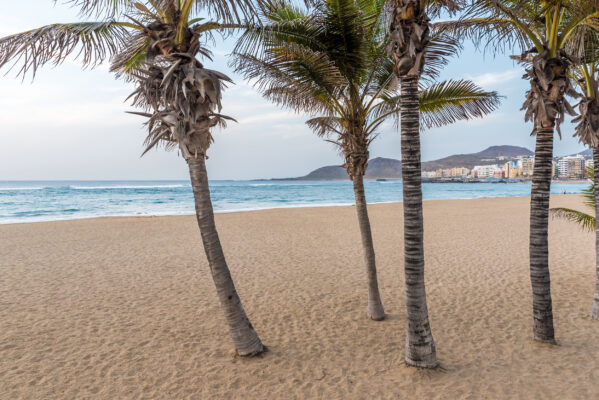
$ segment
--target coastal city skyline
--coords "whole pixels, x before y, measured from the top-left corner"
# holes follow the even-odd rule
[[[503,163],[476,165],[471,169],[464,167],[457,167],[438,169],[431,171],[423,170],[423,178],[427,179],[446,178],[479,179],[522,180],[531,180],[534,172],[534,155],[532,156],[518,156]],[[592,156],[585,156],[580,154],[561,157],[555,157],[552,166],[552,177],[556,179],[567,180],[580,180],[589,178],[588,169],[593,168],[594,164]],[[506,157],[501,156],[496,158],[497,162],[506,161]]]

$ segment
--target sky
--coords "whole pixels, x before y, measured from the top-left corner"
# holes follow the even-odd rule
[[[75,59],[58,66],[48,65],[39,70],[34,81],[29,77],[23,81],[12,72],[0,71],[0,180],[132,180],[189,179],[186,164],[176,151],[153,150],[141,157],[146,130],[143,117],[124,113],[133,109],[125,100],[133,87],[116,80],[104,64],[93,70],[83,70]],[[255,89],[227,67],[234,37],[225,41],[219,40],[212,49],[215,60],[204,62],[205,67],[218,70],[229,75],[235,83],[227,88],[223,96],[223,112],[239,121],[214,132],[215,142],[208,151],[207,167],[210,179],[238,179],[278,178],[301,176],[324,165],[342,164],[342,160],[334,146],[316,137],[304,123],[309,117],[285,110],[263,99]],[[425,162],[454,154],[478,152],[492,145],[517,145],[534,150],[534,137],[529,136],[533,125],[524,123],[524,114],[520,109],[529,83],[522,80],[523,70],[505,55],[483,55],[466,42],[463,52],[446,67],[440,79],[470,79],[487,90],[495,90],[505,97],[499,110],[483,119],[458,123],[422,133],[422,157]],[[51,0],[25,0],[4,4],[0,19],[0,37],[52,23],[79,21],[76,10]],[[401,158],[399,131],[392,123],[384,124],[370,151],[371,157]],[[563,140],[556,138],[555,155],[566,155],[585,149],[572,136],[574,129],[569,116],[562,128]]]

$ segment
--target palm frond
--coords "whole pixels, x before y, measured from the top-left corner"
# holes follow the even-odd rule
[[[439,76],[442,69],[444,67],[449,63],[449,59],[458,55],[462,49],[461,42],[452,36],[442,32],[438,32],[430,36],[431,38],[426,47],[425,58],[425,64],[422,77],[424,80],[433,81]]]
[[[596,221],[595,217],[591,215],[577,210],[566,208],[551,208],[550,213],[553,218],[564,219],[579,224],[583,230],[591,232],[596,229]]]
[[[449,35],[454,38],[461,40],[471,40],[477,48],[490,53],[504,52],[515,48],[524,49],[529,48],[532,44],[526,35],[517,29],[515,24],[508,18],[501,17],[463,16],[460,20],[442,21],[434,24],[435,31]]]
[[[434,19],[446,14],[453,15],[464,9],[468,3],[467,0],[423,0],[422,2],[430,18]]]
[[[266,46],[274,46],[278,43],[293,43],[307,47],[316,50],[325,51],[326,47],[318,39],[322,32],[322,28],[313,22],[312,17],[308,16],[305,9],[290,5],[286,7],[273,7],[263,12],[263,19],[262,23],[248,23],[242,26],[243,31],[234,48],[233,54],[252,54],[257,56],[261,55]]]
[[[257,17],[261,9],[267,7],[271,0],[147,0],[143,1],[139,0],[65,0],[65,2],[79,9],[82,15],[89,16],[93,15],[98,16],[104,15],[113,16],[121,15],[129,12],[134,8],[147,7],[142,3],[146,3],[148,9],[152,10],[164,9],[167,14],[174,15],[185,8],[199,15],[207,13],[223,23],[240,23],[245,20],[249,20]]]
[[[343,124],[344,122],[342,118],[331,116],[326,117],[317,117],[309,119],[306,123],[310,129],[311,129],[320,137],[328,137],[338,135],[338,136],[343,135]]]
[[[592,210],[595,210],[596,200],[596,195],[594,175],[594,171],[593,167],[587,167],[587,173],[589,178],[593,183],[583,190],[583,195],[584,201],[583,199],[584,204]]]
[[[125,10],[130,9],[135,1],[133,0],[63,0],[62,2],[78,9],[82,16],[108,16],[113,17],[122,14]],[[59,0],[53,0],[56,2]],[[156,0],[161,1],[163,0]]]
[[[464,80],[449,80],[431,86],[420,93],[420,107],[423,126],[428,128],[444,126],[460,120],[465,120],[479,118],[496,110],[500,106],[501,98],[496,91],[491,92],[485,91],[470,81]]]
[[[260,92],[267,98],[274,102],[291,108],[297,111],[312,112],[330,112],[331,100],[342,81],[341,75],[334,65],[329,61],[325,54],[312,52],[299,46],[290,46],[286,48],[273,49],[271,57],[265,59],[246,54],[238,54],[233,65],[236,72],[241,72],[247,79],[251,80]]]
[[[95,66],[109,59],[116,54],[127,42],[130,36],[124,24],[116,21],[105,21],[103,22],[83,22],[47,25],[40,28],[8,36],[0,39],[0,67],[12,62],[12,68],[19,67],[17,74],[24,77],[30,72],[34,77],[38,68],[50,62],[56,65],[62,63],[71,55],[85,66]]]
[[[250,21],[259,19],[260,11],[272,5],[271,0],[186,0],[193,2],[193,8],[196,14],[201,14],[206,12],[216,20],[225,23],[241,23],[244,21]]]
[[[537,29],[542,18],[546,6],[539,1],[505,0],[477,0],[471,2],[459,20],[450,22],[444,25],[443,30],[458,38],[470,39],[479,48],[492,53],[503,53],[507,51],[519,53],[528,49],[533,45],[541,45],[543,41],[542,32]]]

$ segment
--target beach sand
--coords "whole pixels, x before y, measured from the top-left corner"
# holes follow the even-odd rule
[[[370,206],[382,297],[389,319],[378,323],[366,318],[366,277],[354,207],[303,208],[220,214],[216,218],[225,252],[246,311],[270,352],[258,359],[233,358],[232,345],[209,273],[194,216],[110,218],[27,224],[0,225],[0,399],[187,399],[272,399],[285,398],[374,399],[502,399],[599,399],[599,322],[588,318],[594,286],[594,236],[565,221],[550,221],[550,258],[555,319],[558,347],[532,342],[531,292],[528,267],[528,198],[425,201],[426,279],[430,317],[441,369],[422,371],[404,366],[405,320],[401,203]],[[551,204],[583,208],[579,196],[554,196]]]

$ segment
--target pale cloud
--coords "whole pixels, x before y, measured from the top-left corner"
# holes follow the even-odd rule
[[[0,37],[8,36],[21,31],[25,30],[26,28],[20,19],[6,15],[0,15]]]
[[[472,80],[476,84],[482,87],[491,88],[501,86],[506,84],[519,78],[523,75],[524,71],[520,68],[514,68],[502,72],[498,72],[486,73],[479,75],[473,76],[468,79]]]
[[[115,87],[106,92],[107,96],[98,95],[101,90],[97,91],[95,95],[67,86],[47,83],[41,84],[22,84],[14,80],[6,80],[2,88],[2,96],[0,96],[0,119],[8,130],[19,130],[27,127],[38,126],[43,127],[52,126],[61,128],[99,124],[106,126],[119,126],[141,123],[136,118],[125,113],[130,107],[123,103],[124,97],[114,94]],[[120,90],[126,91],[126,86]]]
[[[259,114],[239,119],[239,124],[251,124],[273,122],[277,122],[283,120],[294,120],[298,118],[297,115],[289,112],[281,111],[276,112],[272,112],[264,114]]]
[[[35,81],[14,79],[14,73],[3,76],[6,69],[0,72],[0,179],[185,179],[188,174],[184,161],[174,152],[152,151],[141,159],[142,143],[147,133],[143,117],[125,114],[134,107],[123,101],[133,89],[132,85],[116,80],[107,71],[107,63],[96,69],[81,71],[81,62],[70,58],[63,64],[53,69],[49,64],[39,70]],[[223,113],[240,121],[215,131],[215,143],[210,147],[208,164],[211,179],[242,179],[272,177],[299,176],[323,165],[340,164],[340,158],[334,146],[317,137],[305,124],[309,116],[294,113],[263,98],[253,86],[229,68],[227,55],[234,45],[234,37],[210,47],[215,53],[214,61],[204,61],[205,67],[228,74],[234,81],[223,93]],[[524,85],[519,79],[523,71],[507,58],[485,60],[473,51],[466,51],[443,71],[445,77],[469,77],[486,89],[512,93],[504,100],[500,111],[485,118],[428,131],[422,135],[423,159],[434,159],[452,154],[479,151],[490,145],[510,144],[534,147],[534,141],[519,109],[524,98]],[[0,16],[0,36],[53,23],[79,20],[76,9],[46,0],[28,0],[26,6],[18,2],[3,1],[3,11]],[[373,144],[369,155],[399,158],[401,146],[399,131],[391,119],[378,129],[381,134]],[[573,128],[568,120],[563,129],[564,140],[556,142],[556,154],[570,154],[580,151],[581,147],[571,136]]]

